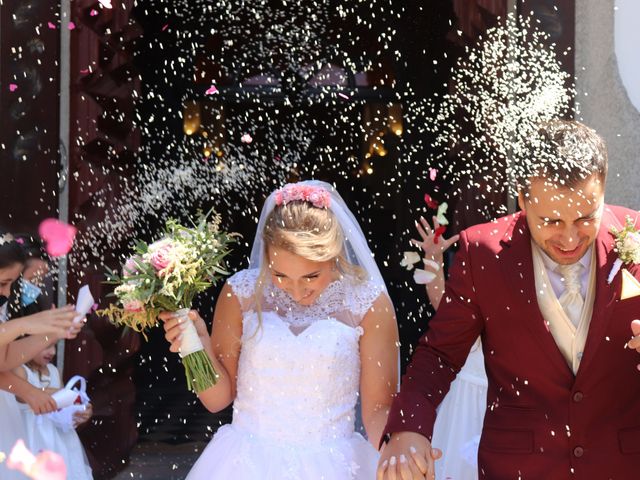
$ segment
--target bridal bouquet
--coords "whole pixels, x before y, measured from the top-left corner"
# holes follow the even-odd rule
[[[216,215],[210,222],[207,215],[201,215],[192,227],[184,227],[174,220],[168,220],[162,239],[150,244],[140,241],[136,245],[134,255],[128,259],[120,272],[109,271],[107,283],[117,285],[112,295],[117,298],[117,302],[97,313],[107,316],[112,323],[129,327],[146,336],[146,330],[157,325],[159,313],[163,311],[173,312],[184,320],[186,326],[183,335],[180,352],[186,375],[188,387],[195,392],[202,391],[217,383],[217,375],[188,315],[194,297],[214,284],[224,275],[229,274],[224,268],[224,257],[230,253],[229,245],[236,241],[237,234],[220,231],[220,217]]]

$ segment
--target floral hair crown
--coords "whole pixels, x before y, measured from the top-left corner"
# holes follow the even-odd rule
[[[310,203],[317,208],[329,208],[331,197],[329,192],[323,187],[296,183],[298,184],[288,184],[275,192],[275,201],[278,206],[295,201],[302,201]]]

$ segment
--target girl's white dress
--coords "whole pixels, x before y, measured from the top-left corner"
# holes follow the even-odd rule
[[[227,280],[241,303],[243,318],[242,344],[237,375],[237,397],[234,401],[233,422],[220,428],[193,467],[187,480],[242,479],[282,480],[286,479],[311,480],[375,479],[378,452],[359,434],[354,431],[355,408],[358,397],[360,373],[359,340],[363,332],[360,322],[383,289],[371,283],[355,284],[346,278],[330,283],[312,306],[301,306],[268,280],[260,297],[261,323],[256,310],[254,294],[258,270],[242,270]]]
[[[21,418],[19,405],[14,395],[3,390],[0,390],[0,451],[8,456],[12,448],[18,439],[25,439],[25,429]],[[0,462],[0,479],[7,480],[24,480],[24,475],[16,471],[8,469],[5,462]],[[6,309],[7,303],[2,307],[0,307],[0,323],[7,321]]]
[[[487,379],[484,366],[484,358],[479,338],[472,348],[465,364],[458,374],[445,398],[439,407],[434,430],[432,445],[443,450],[443,457],[435,462],[436,472],[436,479],[467,480],[478,480],[477,459],[478,447],[486,408],[487,386]]]
[[[59,454],[63,457],[67,468],[67,478],[75,480],[92,480],[92,472],[85,453],[77,433],[73,430],[66,432],[59,428],[45,415],[35,415],[28,405],[20,404],[20,409],[26,432],[25,443],[30,450],[35,454],[42,450],[49,450]],[[59,372],[54,365],[48,364],[49,380],[45,381],[41,380],[38,374],[23,364],[27,376],[27,381],[38,388],[62,388]]]

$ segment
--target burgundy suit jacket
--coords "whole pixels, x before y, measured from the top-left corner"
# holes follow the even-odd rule
[[[624,347],[631,336],[630,322],[640,316],[640,296],[621,301],[621,272],[609,285],[606,281],[617,255],[613,250],[613,237],[609,232],[610,226],[623,227],[626,214],[637,220],[638,212],[616,206],[605,206],[600,230],[594,244],[597,258],[596,291],[593,314],[581,364],[575,377],[564,359],[544,321],[537,304],[529,233],[524,214],[519,213],[467,229],[461,233],[460,243],[443,298],[425,336],[420,339],[390,413],[385,433],[413,431],[431,438],[437,407],[449,389],[450,384],[464,363],[472,345],[480,334],[482,340],[488,381],[487,408],[479,451],[479,478],[493,480],[537,479],[552,480],[569,479],[586,480],[607,479],[626,480],[640,478],[640,372],[635,366],[640,363],[640,354]],[[636,278],[640,278],[639,264],[627,267]]]

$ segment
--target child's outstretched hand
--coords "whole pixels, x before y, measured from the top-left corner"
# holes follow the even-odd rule
[[[73,305],[69,305],[61,308],[48,310],[14,320],[21,323],[21,329],[25,334],[36,335],[47,335],[54,336],[58,338],[74,338],[82,327],[83,323],[74,324],[73,320],[76,315],[75,309]]]
[[[428,260],[434,261],[439,264],[442,264],[443,258],[443,252],[459,240],[459,234],[454,235],[447,239],[442,236],[444,229],[438,222],[435,216],[433,218],[433,230],[425,218],[420,217],[420,223],[416,222],[416,228],[422,240],[411,239],[412,244],[422,249],[424,253],[424,258]]]

